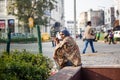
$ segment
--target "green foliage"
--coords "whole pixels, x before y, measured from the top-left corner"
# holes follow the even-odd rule
[[[37,40],[37,38],[14,38],[16,39],[11,39],[11,42],[18,43],[25,43],[36,42]]]
[[[35,37],[31,38],[15,38],[11,39],[11,42],[14,43],[25,43],[36,42],[37,40],[37,38],[33,38]],[[7,39],[0,39],[0,43],[6,43],[7,41]]]
[[[46,14],[43,12],[48,11],[49,11],[53,10],[55,5],[54,5],[56,2],[56,0],[16,0],[12,1],[14,0],[9,0],[7,6],[7,10],[9,15],[10,14],[14,15],[18,17],[19,21],[24,22],[26,24],[28,24],[28,18],[31,17],[34,19],[35,24],[40,25],[44,25],[48,22],[46,22],[46,17],[44,15]]]
[[[0,43],[5,43],[6,41],[6,39],[0,39]]]
[[[116,38],[115,36],[115,41],[120,41],[120,38]]]
[[[104,33],[101,32],[100,35],[100,40],[102,40],[103,42],[104,38]]]
[[[0,56],[0,80],[45,80],[50,76],[49,74],[51,69],[53,65],[52,66],[52,61],[48,58],[44,56],[41,54],[32,54],[28,52],[25,51],[25,50],[21,52],[16,50],[16,51],[11,52],[8,56],[6,52],[2,52],[4,53]]]
[[[104,33],[101,32],[100,35],[100,40],[103,41],[104,41],[104,36],[105,38]],[[115,42],[116,41],[120,41],[120,38],[114,37]]]

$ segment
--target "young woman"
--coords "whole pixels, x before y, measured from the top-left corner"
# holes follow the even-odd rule
[[[61,69],[66,66],[77,66],[81,65],[81,58],[79,48],[78,46],[72,37],[70,37],[70,35],[68,31],[66,30],[64,30],[60,32],[60,35],[62,39],[61,43],[60,41],[59,43],[57,39],[54,41],[56,41],[56,45],[53,58],[54,58],[55,62],[59,65],[60,69]]]

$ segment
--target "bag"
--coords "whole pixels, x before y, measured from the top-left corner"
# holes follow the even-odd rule
[[[85,34],[82,39],[84,42],[86,39]]]
[[[90,34],[94,36],[95,34],[93,30],[92,30]]]
[[[86,39],[84,36],[82,40],[85,41]]]

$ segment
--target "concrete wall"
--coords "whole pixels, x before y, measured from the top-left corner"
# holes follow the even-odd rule
[[[79,67],[66,67],[62,69],[57,73],[54,75],[50,77],[48,77],[50,78],[46,80],[80,80],[81,78],[80,79],[81,75],[80,77],[81,73],[80,75],[81,66]]]
[[[95,66],[82,67],[81,70],[81,75],[79,75],[83,78],[80,80],[120,80],[120,76],[119,78],[120,74],[120,67],[115,65],[111,66],[97,66],[93,67]]]

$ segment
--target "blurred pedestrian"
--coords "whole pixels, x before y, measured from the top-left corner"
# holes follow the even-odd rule
[[[108,42],[108,38],[109,34],[110,33],[106,32],[104,34],[104,41],[105,43]]]
[[[113,30],[110,30],[109,35],[109,43],[110,45],[112,41],[113,44],[115,44],[114,39],[114,35]]]
[[[82,34],[81,32],[79,36],[80,38],[81,40],[82,38]]]
[[[81,62],[81,58],[79,48],[75,41],[74,40],[70,35],[68,31],[66,30],[62,30],[61,32],[60,30],[60,35],[62,39],[61,43],[60,41],[59,43],[58,39],[56,39],[56,44],[57,42],[55,49],[53,57],[55,61],[58,65],[60,69],[61,69],[66,66],[80,66]]]
[[[93,29],[91,25],[91,21],[88,21],[87,23],[87,27],[86,27],[84,35],[85,41],[83,42],[85,42],[83,50],[82,54],[83,53],[84,54],[85,53],[88,46],[88,42],[89,43],[91,47],[92,53],[96,53],[98,51],[95,51],[93,43],[93,41],[95,38],[95,34]]]
[[[56,32],[54,27],[50,27],[52,28],[50,29],[51,37],[52,47],[55,47],[56,45],[54,41],[54,40],[56,37]]]
[[[100,32],[97,32],[97,40],[101,39],[100,38]]]

